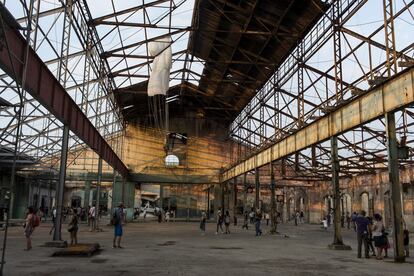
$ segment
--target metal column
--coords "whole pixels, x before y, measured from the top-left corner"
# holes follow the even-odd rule
[[[389,178],[391,197],[391,214],[393,222],[394,258],[395,262],[405,262],[404,250],[403,243],[403,225],[402,202],[402,198],[399,177],[398,154],[398,149],[396,137],[395,120],[395,116],[393,112],[385,114],[386,124],[387,144],[388,162]]]
[[[61,153],[60,165],[59,178],[59,182],[57,187],[56,200],[56,218],[53,239],[54,241],[58,241],[62,240],[61,235],[62,215],[63,209],[64,191],[65,187],[66,171],[67,160],[68,150],[69,132],[69,128],[66,124],[63,129],[63,137]]]
[[[90,196],[91,182],[90,180],[86,180],[85,182],[85,186],[84,201],[84,205],[83,203],[84,208],[88,208],[90,204]]]
[[[237,191],[238,193],[237,184],[237,177],[234,178],[233,189],[234,194],[233,201],[233,213],[234,225],[237,225],[237,217],[236,219],[237,213]]]
[[[244,189],[243,198],[243,214],[247,209],[247,188],[248,190],[247,181],[247,173],[244,173],[243,176],[243,185]]]
[[[270,171],[271,181],[270,185],[271,191],[271,210],[270,214],[271,220],[271,228],[270,233],[273,234],[277,233],[276,211],[275,189],[276,184],[275,181],[275,177],[274,173],[273,162],[270,162]]]
[[[97,192],[96,199],[96,206],[95,204],[96,217],[95,230],[98,230],[99,228],[99,222],[100,204],[100,191],[101,187],[102,171],[102,158],[99,157],[98,162],[98,170],[97,181],[97,185],[96,194]]]
[[[334,239],[333,243],[329,245],[329,249],[351,250],[351,246],[344,245],[341,232],[341,220],[340,222],[341,214],[340,205],[341,203],[340,198],[339,175],[340,169],[339,165],[338,150],[338,141],[337,136],[332,136],[330,140],[331,142],[331,156],[332,178],[332,182],[334,193]]]
[[[259,174],[259,170],[257,167],[255,170],[255,210],[259,209],[260,205],[259,203],[260,197],[260,187]]]
[[[160,188],[159,186],[160,190],[159,203],[159,207],[161,211],[162,212],[163,212],[163,208],[164,192],[164,188],[163,184],[160,184]]]

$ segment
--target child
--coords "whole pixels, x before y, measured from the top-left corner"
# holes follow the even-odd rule
[[[405,256],[408,257],[409,257],[409,232],[408,230],[404,230],[403,232],[404,242],[403,241],[404,246]]]

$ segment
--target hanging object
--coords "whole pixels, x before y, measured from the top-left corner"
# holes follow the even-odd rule
[[[152,65],[152,69],[149,80],[148,85],[148,96],[162,95],[166,95],[169,88],[169,83],[170,71],[172,64],[171,36],[169,36],[153,41],[148,44],[148,48],[150,55],[154,57]]]

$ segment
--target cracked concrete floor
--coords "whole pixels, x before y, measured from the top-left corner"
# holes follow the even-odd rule
[[[352,230],[344,230],[344,242],[352,246],[353,251],[334,251],[327,249],[327,245],[333,240],[332,230],[324,231],[320,226],[303,224],[297,227],[288,224],[279,225],[278,231],[289,236],[279,235],[273,236],[265,234],[260,237],[254,237],[253,226],[247,231],[235,226],[231,227],[232,235],[215,235],[215,224],[208,223],[206,236],[201,235],[198,229],[198,223],[187,223],[183,222],[167,223],[146,222],[127,224],[124,229],[123,249],[111,249],[113,228],[103,226],[103,232],[89,233],[86,225],[80,225],[79,242],[99,242],[102,248],[100,253],[91,257],[50,257],[56,249],[43,247],[44,242],[50,240],[49,234],[50,224],[42,224],[35,232],[33,239],[33,250],[28,252],[23,250],[25,243],[22,228],[18,227],[10,228],[6,257],[5,275],[176,275],[304,275],[308,276],[313,275],[414,275],[414,258],[410,256],[405,264],[392,263],[392,258],[383,261],[356,258],[356,237]],[[68,231],[62,234],[68,239]],[[269,228],[264,226],[264,233]]]

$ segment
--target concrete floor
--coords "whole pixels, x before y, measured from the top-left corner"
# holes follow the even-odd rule
[[[33,239],[34,250],[28,252],[24,251],[25,242],[21,227],[10,228],[6,257],[5,275],[165,275],[308,275],[414,275],[414,258],[410,256],[405,264],[392,263],[392,258],[382,261],[372,259],[356,259],[355,233],[350,230],[344,230],[344,241],[353,247],[353,251],[333,251],[326,248],[332,240],[332,230],[325,231],[316,225],[279,225],[279,231],[283,234],[288,234],[289,239],[282,235],[274,236],[265,234],[259,238],[254,236],[253,227],[247,231],[231,226],[232,235],[214,235],[215,224],[207,224],[207,234],[203,237],[198,230],[198,223],[186,223],[182,222],[168,223],[144,222],[146,223],[131,223],[124,227],[124,249],[111,249],[112,227],[103,227],[104,232],[94,233],[87,232],[87,226],[81,225],[79,236],[80,242],[99,242],[103,249],[101,253],[92,257],[50,257],[55,248],[40,247],[51,238],[48,233],[50,224],[42,224],[35,232]],[[68,232],[63,233],[68,239]],[[410,250],[414,256],[413,246]],[[265,233],[268,228],[264,226]]]

